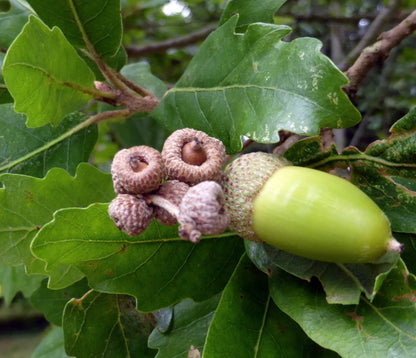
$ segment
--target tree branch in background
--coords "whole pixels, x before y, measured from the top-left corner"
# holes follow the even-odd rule
[[[378,63],[385,60],[388,57],[391,50],[400,44],[402,40],[411,35],[416,29],[416,9],[410,15],[394,28],[381,34],[377,42],[363,50],[358,58],[352,66],[346,71],[346,75],[351,82],[343,88],[350,98],[354,98],[359,85],[364,79],[370,70]]]
[[[401,0],[392,0],[386,8],[382,8],[360,41],[344,59],[338,66],[342,71],[344,71],[353,64],[363,50],[372,43],[376,41],[378,36],[382,32],[383,28],[396,14],[400,10]]]
[[[182,48],[188,46],[204,39],[213,31],[216,29],[216,25],[211,25],[196,31],[190,34],[185,36],[167,40],[159,42],[151,43],[147,45],[139,46],[128,46],[126,49],[127,53],[130,58],[135,58],[158,53],[162,53],[169,49],[176,48]]]

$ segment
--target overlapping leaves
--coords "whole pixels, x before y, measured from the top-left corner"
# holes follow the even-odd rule
[[[66,207],[85,207],[94,202],[108,202],[114,197],[111,176],[102,173],[90,165],[82,164],[78,169],[74,178],[62,169],[56,168],[50,170],[45,178],[40,179],[23,175],[11,174],[4,174],[0,176],[0,181],[5,187],[0,189],[0,209],[2,213],[0,217],[0,256],[3,264],[14,265],[25,264],[28,269],[33,265],[34,259],[29,247],[32,240],[42,226],[51,221],[56,210]]]
[[[322,292],[313,285],[297,279],[280,270],[273,271],[270,281],[270,291],[273,298],[279,308],[293,318],[312,339],[322,346],[336,351],[344,358],[367,357],[413,357],[416,353],[416,312],[415,301],[416,279],[413,275],[409,274],[405,266],[400,261],[398,267],[389,274],[384,284],[372,303],[363,297],[359,305],[328,305]]]
[[[234,16],[208,37],[175,87],[169,90],[153,114],[159,121],[173,130],[182,127],[190,127],[202,130],[222,140],[230,153],[241,150],[241,137],[245,135],[258,142],[267,143],[279,141],[278,130],[283,129],[302,134],[318,134],[321,127],[326,126],[336,128],[352,126],[359,121],[360,115],[340,87],[348,82],[346,78],[320,51],[321,43],[316,39],[301,38],[291,42],[283,42],[282,38],[291,31],[289,27],[260,23],[250,24],[244,34],[234,33],[238,18]]]
[[[75,132],[76,127],[85,120],[86,116],[79,113],[74,113],[65,117],[65,118],[59,126],[55,127],[48,125],[38,128],[27,128],[25,124],[26,116],[15,113],[10,104],[0,105],[0,132],[3,134],[0,137],[0,172],[4,172],[19,173],[39,177],[44,177],[51,168],[58,167],[67,170],[70,174],[74,174],[79,163],[87,161],[92,151],[98,136],[97,126],[93,125],[79,131]]]
[[[106,204],[96,204],[84,209],[68,209],[57,211],[52,221],[41,229],[32,244],[32,252],[38,257],[47,262],[47,271],[52,272],[60,265],[75,266],[85,274],[91,287],[100,292],[128,294],[137,297],[137,307],[143,311],[153,311],[176,303],[188,297],[201,301],[219,292],[224,286],[243,250],[242,240],[232,234],[224,234],[218,237],[205,239],[196,245],[178,238],[177,227],[166,227],[155,222],[141,235],[132,237],[119,230],[108,216]]]

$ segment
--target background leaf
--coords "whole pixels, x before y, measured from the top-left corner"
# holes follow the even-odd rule
[[[4,265],[0,266],[0,287],[1,297],[4,298],[4,304],[9,305],[18,292],[21,291],[25,297],[30,297],[33,292],[39,287],[40,283],[43,278],[42,276],[28,275],[26,274],[23,266],[12,267]]]
[[[49,125],[39,128],[27,128],[25,124],[25,116],[15,112],[10,104],[0,105],[0,147],[0,172],[6,172],[19,173],[43,178],[51,168],[58,167],[66,170],[73,175],[79,163],[88,161],[98,136],[97,126],[93,125],[74,133],[74,129],[87,118],[83,114],[76,113],[66,116],[60,125],[56,127]]]
[[[45,278],[40,286],[30,297],[30,302],[37,310],[41,311],[49,322],[57,326],[62,326],[62,317],[65,306],[70,299],[83,296],[89,289],[87,282],[85,279],[78,282],[64,289],[58,290],[52,290],[47,288],[47,281]]]
[[[209,325],[212,319],[220,297],[220,295],[216,295],[205,301],[196,303],[189,299],[184,300],[173,307],[173,324],[167,332],[163,332],[159,329],[155,328],[149,337],[148,343],[150,348],[160,349],[155,358],[162,358],[179,357],[187,358],[190,347],[193,346],[202,353]]]
[[[81,108],[91,99],[93,95],[80,92],[80,86],[85,92],[93,88],[94,76],[88,67],[65,38],[60,30],[56,27],[50,30],[36,17],[30,16],[29,21],[15,40],[8,50],[3,66],[3,75],[7,86],[15,101],[15,110],[28,116],[27,125],[31,127],[41,126],[48,123],[57,124],[68,114]]]
[[[64,345],[63,331],[62,327],[53,326],[47,333],[43,338],[39,345],[36,348],[31,357],[32,358],[69,358],[65,352]]]
[[[94,47],[96,52],[104,58],[110,58],[114,56],[121,46],[122,32],[122,27],[120,9],[120,0],[107,1],[95,0],[84,1],[80,0],[28,0],[29,3],[37,13],[42,20],[50,27],[56,26],[60,28],[70,43],[76,47],[85,48],[86,46],[83,35],[83,32]],[[55,15],[60,13],[60,17]]]
[[[0,13],[0,48],[8,48],[15,38],[20,32],[27,21],[29,14],[32,12],[21,3],[15,0],[10,0],[10,6],[11,4],[10,10],[4,13]]]
[[[0,181],[5,187],[0,189],[0,208],[1,212],[0,219],[0,256],[3,264],[12,265],[26,264],[29,271],[34,259],[29,247],[32,240],[41,227],[51,220],[55,211],[64,207],[84,207],[89,205],[93,202],[110,202],[115,195],[112,184],[111,175],[104,174],[88,164],[81,164],[78,168],[74,178],[62,169],[56,168],[50,170],[45,178],[41,179],[17,174],[4,174],[0,176]]]
[[[340,87],[348,82],[346,78],[320,51],[321,43],[315,39],[301,38],[288,43],[280,40],[291,31],[288,27],[257,23],[249,26],[244,34],[234,33],[238,17],[233,17],[209,36],[204,42],[176,86],[168,91],[161,102],[151,114],[171,130],[186,127],[196,128],[222,140],[230,153],[241,150],[241,136],[246,135],[257,142],[270,143],[279,141],[278,130],[284,129],[295,133],[312,135],[317,134],[322,126],[337,128],[352,126],[360,120],[360,115]]]
[[[369,357],[413,357],[416,353],[416,308],[414,303],[415,297],[416,277],[408,273],[404,265],[399,262],[399,266],[390,273],[380,291],[372,303],[363,297],[359,305],[328,305],[323,294],[313,284],[295,280],[288,274],[280,270],[273,272],[270,281],[270,291],[274,301],[281,310],[297,321],[307,335],[322,346],[337,352],[344,358]]]
[[[257,22],[274,23],[274,15],[279,8],[287,1],[285,0],[266,0],[259,2],[255,2],[248,0],[229,0],[222,14],[219,25],[221,25],[236,14],[240,14],[236,29],[239,32],[244,32],[249,24]]]
[[[68,354],[81,358],[104,356],[117,358],[132,357],[154,357],[154,352],[147,347],[147,338],[153,328],[150,320],[144,315],[136,311],[134,305],[134,300],[127,296],[109,295],[91,291],[79,299],[72,299],[65,308],[63,324],[66,350]]]
[[[107,205],[97,204],[81,210],[77,209],[60,210],[55,213],[54,220],[40,230],[32,245],[32,251],[38,257],[47,262],[47,271],[52,271],[57,264],[75,265],[87,276],[90,287],[100,292],[128,294],[137,297],[137,306],[139,310],[149,312],[172,305],[185,298],[191,298],[197,301],[202,301],[219,292],[224,286],[232,272],[243,250],[242,240],[229,232],[214,238],[206,238],[196,245],[178,238],[177,227],[162,226],[155,221],[142,235],[132,237],[117,229],[107,212]],[[74,225],[67,225],[68,222],[77,223]]]

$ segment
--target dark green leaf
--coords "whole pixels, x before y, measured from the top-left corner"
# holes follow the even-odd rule
[[[71,174],[74,174],[79,163],[88,161],[90,155],[96,142],[98,136],[97,125],[90,126],[77,132],[77,126],[87,119],[84,115],[77,113],[66,116],[60,125],[56,127],[49,125],[39,128],[27,128],[25,125],[25,116],[18,114],[13,110],[12,105],[5,105],[0,105],[0,139],[0,172],[8,172],[25,174],[38,177],[43,177],[51,168],[58,167],[65,169]]]
[[[17,293],[21,291],[25,297],[30,297],[33,292],[39,287],[40,283],[44,276],[32,275],[28,275],[26,274],[23,266],[18,266],[14,267],[4,266],[0,266],[0,291],[6,305],[10,304]]]
[[[249,24],[257,22],[274,23],[274,14],[287,0],[264,0],[259,2],[248,0],[230,0],[223,12],[220,21],[220,26],[236,14],[239,14],[239,19],[236,28],[239,32],[244,32]]]
[[[211,298],[202,302],[196,303],[189,299],[183,301],[173,307],[173,322],[172,326],[168,332],[162,332],[159,328],[155,328],[149,338],[149,347],[159,349],[159,351],[156,357],[159,358],[181,357],[188,358],[188,352],[192,346],[197,349],[202,353],[209,325],[212,319],[220,297],[218,294]]]
[[[288,357],[308,357],[313,344],[292,320],[278,309],[273,303],[269,293],[266,275],[255,268],[246,255],[243,255],[233,275],[225,288],[211,324],[209,328],[203,356],[204,358],[219,357],[237,357],[241,358],[250,357],[276,357],[284,355]]]
[[[310,281],[312,277],[316,277],[320,280],[327,295],[327,301],[330,303],[353,304],[358,303],[360,298],[361,293],[365,293],[366,297],[372,301],[385,277],[395,265],[399,257],[398,253],[393,254],[386,257],[378,263],[370,264],[338,264],[311,260],[290,254],[266,244],[256,244],[263,247],[265,252],[272,265],[268,264],[265,269],[270,273],[277,267],[298,277]]]
[[[164,143],[170,132],[160,125],[157,121],[150,117],[145,117],[142,115],[135,115],[120,123],[109,123],[110,127],[114,132],[115,136],[122,147],[127,148],[138,145],[145,145],[150,146],[161,151]]]
[[[62,325],[62,317],[65,306],[70,299],[83,296],[89,289],[88,285],[85,279],[63,289],[59,290],[52,290],[47,288],[47,280],[44,280],[39,288],[31,295],[30,300],[31,304],[38,310],[42,312],[47,320],[55,325],[60,326]]]
[[[21,2],[15,0],[11,0],[10,4],[11,6],[10,10],[5,13],[0,13],[0,48],[8,48],[15,38],[20,32],[27,21],[30,13],[29,9],[24,6]]]
[[[100,172],[95,168],[87,164],[81,164],[78,168],[75,177],[70,176],[65,170],[56,168],[50,170],[45,178],[41,179],[17,174],[4,174],[0,176],[0,181],[5,187],[0,189],[0,234],[0,256],[3,264],[14,265],[26,264],[28,269],[32,264],[34,259],[29,248],[31,241],[41,227],[51,220],[55,211],[64,207],[84,207],[94,202],[110,202],[114,196],[111,176]]]
[[[405,233],[416,233],[416,118],[416,109],[414,109],[395,124],[391,129],[392,135],[387,139],[374,142],[363,152],[353,147],[347,148],[339,155],[333,146],[329,151],[323,152],[319,137],[308,138],[298,142],[285,153],[285,157],[297,165],[307,166],[324,170],[330,170],[337,167],[351,168],[351,181],[372,198],[388,217],[393,231]]]
[[[29,21],[10,47],[5,58],[3,68],[3,75],[7,86],[15,101],[15,110],[28,115],[27,125],[31,127],[40,126],[49,123],[56,125],[68,114],[81,108],[93,97],[89,92],[94,86],[94,75],[65,38],[58,28],[49,29],[36,17],[30,16]]]
[[[136,297],[139,310],[148,312],[172,305],[187,297],[199,301],[204,300],[222,290],[243,250],[242,240],[230,233],[226,233],[216,238],[206,238],[196,245],[178,238],[177,227],[166,227],[155,222],[141,235],[132,237],[117,229],[107,212],[107,205],[93,205],[86,209],[69,209],[56,212],[53,221],[43,227],[32,244],[32,251],[38,257],[47,262],[48,271],[52,271],[57,264],[75,265],[85,274],[91,287],[100,292],[113,293],[125,293]],[[77,225],[67,225],[68,221]]]
[[[5,103],[9,103],[13,102],[13,99],[10,94],[5,84],[4,85],[4,80],[2,74],[1,67],[2,69],[3,62],[5,55],[4,53],[0,52],[0,105]]]
[[[53,326],[47,333],[42,340],[33,353],[31,358],[69,358],[65,352],[64,346],[64,342],[63,331],[62,327],[57,327]]]
[[[412,234],[396,234],[396,238],[402,243],[404,244],[404,249],[402,255],[401,255],[408,269],[411,273],[416,274],[416,235]]]
[[[153,113],[157,119],[171,130],[186,127],[196,128],[222,140],[230,153],[241,150],[241,138],[244,134],[258,142],[267,143],[279,141],[278,130],[284,129],[301,134],[318,134],[321,127],[325,126],[336,128],[352,126],[360,120],[360,115],[340,87],[348,82],[346,78],[331,61],[320,52],[321,42],[310,38],[300,38],[288,43],[280,40],[291,31],[289,27],[258,23],[250,25],[244,34],[235,34],[235,28],[238,17],[233,17],[207,38],[174,88],[168,90],[160,104],[156,108]]]
[[[147,347],[147,338],[153,327],[147,316],[140,313],[134,308],[134,300],[127,296],[109,295],[92,291],[78,299],[72,299],[65,308],[63,324],[66,352],[79,358],[90,357],[107,357],[116,358],[135,357],[146,358],[154,357],[154,352]]]
[[[82,48],[86,48],[85,38],[92,44],[96,52],[105,58],[114,56],[119,49],[121,44],[122,32],[122,27],[120,9],[120,0],[114,0],[110,1],[94,0],[85,1],[81,0],[28,0],[29,3],[45,23],[50,27],[56,26],[60,28],[70,43],[77,47]]]
[[[372,303],[363,297],[359,305],[328,305],[322,292],[314,285],[301,280],[294,280],[292,276],[280,270],[275,271],[270,280],[270,288],[273,299],[281,310],[286,313],[298,323],[310,338],[322,346],[337,352],[344,358],[369,357],[412,357],[416,355],[416,310],[415,301],[416,277],[408,273],[404,265],[399,262],[398,267],[390,273],[380,291]]]

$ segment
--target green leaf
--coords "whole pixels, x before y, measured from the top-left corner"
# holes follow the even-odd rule
[[[165,140],[171,133],[163,127],[154,119],[150,117],[145,117],[141,114],[136,114],[121,123],[117,122],[109,123],[110,128],[114,131],[114,135],[119,143],[125,148],[129,148],[133,146],[142,145],[150,146],[160,151],[162,150]]]
[[[70,43],[76,47],[82,48],[86,47],[85,40],[87,39],[92,45],[97,53],[105,58],[114,56],[121,46],[122,32],[122,28],[120,8],[120,0],[114,0],[110,1],[94,0],[85,1],[81,0],[28,0],[28,2],[33,8],[44,22],[50,27],[56,26],[60,28]]]
[[[402,243],[404,244],[404,248],[403,252],[401,256],[404,262],[405,262],[408,269],[411,273],[416,274],[416,235],[412,234],[396,234],[396,238]]]
[[[274,15],[279,8],[287,1],[285,0],[264,0],[260,2],[257,2],[249,0],[230,0],[227,5],[222,14],[219,24],[223,24],[236,14],[239,14],[238,24],[235,29],[239,32],[244,32],[249,24],[257,22],[274,23]]]
[[[385,277],[395,265],[399,257],[398,253],[387,255],[384,259],[377,263],[369,264],[339,264],[316,261],[290,254],[266,244],[262,244],[246,242],[246,248],[251,259],[259,269],[270,274],[276,269],[282,269],[291,274],[299,278],[309,281],[314,277],[318,278],[322,284],[327,296],[327,303],[354,304],[358,303],[362,292],[370,301],[374,298]]]
[[[387,139],[374,142],[363,152],[353,147],[347,148],[339,155],[333,146],[329,151],[323,152],[319,137],[308,138],[298,142],[286,151],[285,157],[296,165],[307,166],[328,171],[337,167],[350,168],[351,181],[375,201],[388,217],[393,231],[404,233],[416,233],[416,118],[416,109],[413,109],[391,128],[392,135]]]
[[[269,293],[267,276],[255,268],[246,255],[243,255],[233,275],[225,288],[209,329],[203,354],[203,358],[220,357],[272,357],[276,356],[301,357],[305,356],[304,351],[309,357],[309,352],[313,344],[292,320],[278,309],[273,303]]]
[[[398,266],[390,273],[380,291],[372,303],[363,297],[359,305],[328,305],[323,294],[315,285],[299,280],[294,280],[292,276],[280,270],[274,272],[270,280],[270,289],[273,299],[281,310],[286,313],[298,323],[309,337],[322,346],[337,352],[344,358],[369,357],[414,357],[416,353],[416,311],[415,300],[416,278],[407,271],[405,266],[399,262]]]
[[[178,238],[177,227],[162,226],[155,221],[142,235],[132,237],[117,229],[107,212],[108,205],[96,204],[84,209],[69,209],[57,211],[52,221],[41,229],[32,244],[32,251],[38,257],[47,262],[47,268],[51,273],[56,265],[63,264],[76,266],[85,274],[91,287],[99,292],[128,294],[136,297],[138,309],[148,312],[172,305],[185,298],[190,298],[200,301],[208,298],[222,290],[243,250],[242,240],[231,233],[226,233],[216,238],[206,238],[196,245]],[[68,226],[67,222],[76,223]]]
[[[78,126],[86,120],[85,116],[79,113],[74,113],[65,117],[61,124],[55,128],[50,125],[39,128],[26,128],[25,123],[25,116],[14,112],[11,104],[0,105],[0,147],[0,172],[20,173],[43,178],[51,168],[58,167],[67,170],[70,174],[74,174],[79,163],[88,161],[98,136],[97,126],[93,125],[81,130],[77,131]]]
[[[47,288],[47,280],[43,280],[41,285],[30,297],[30,301],[33,306],[44,314],[46,319],[51,323],[58,326],[62,326],[62,317],[65,306],[70,299],[83,296],[89,289],[89,287],[86,280],[84,279],[64,289],[58,290],[52,290]]]
[[[153,110],[153,115],[163,124],[171,130],[186,127],[198,129],[222,140],[230,153],[241,150],[241,137],[245,135],[258,142],[270,143],[279,141],[278,130],[284,129],[296,133],[309,135],[318,134],[321,127],[325,126],[335,128],[352,126],[360,120],[360,115],[340,87],[348,82],[346,78],[331,61],[320,52],[321,43],[317,40],[309,38],[300,38],[288,43],[280,40],[290,32],[289,27],[258,23],[249,25],[245,34],[236,34],[234,29],[239,18],[235,16],[214,32],[207,38],[174,88],[168,90],[160,104]]]
[[[69,358],[65,352],[64,345],[63,329],[60,327],[53,326],[42,339],[42,340],[33,353],[31,358]]]
[[[25,297],[30,297],[33,292],[38,288],[43,277],[36,275],[28,275],[26,274],[23,266],[12,267],[3,265],[0,268],[0,291],[6,305],[9,305],[18,292],[21,291]]]
[[[41,126],[48,123],[56,125],[68,114],[77,110],[86,104],[92,97],[91,89],[93,89],[94,75],[88,67],[65,38],[58,28],[49,29],[36,17],[30,16],[28,22],[8,50],[3,67],[3,75],[7,86],[15,101],[15,110],[28,116],[27,125],[31,127]]]
[[[157,77],[152,74],[150,70],[150,66],[147,62],[141,61],[143,62],[132,63],[125,66],[121,69],[121,74],[137,85],[139,85],[152,93],[159,98],[162,98],[167,90],[166,84]]]
[[[91,291],[79,299],[73,299],[65,306],[63,325],[66,350],[68,354],[79,358],[88,357],[110,357],[115,358],[134,357],[147,358],[154,357],[154,352],[147,347],[147,338],[153,327],[147,316],[136,311],[133,300],[128,296],[109,295]]]
[[[149,338],[148,344],[150,348],[160,349],[156,357],[159,358],[181,357],[188,358],[188,352],[192,345],[202,353],[205,342],[207,332],[212,319],[220,297],[219,295],[216,295],[205,301],[196,303],[189,299],[184,300],[173,307],[173,323],[168,332],[164,332],[157,328],[155,328]]]
[[[32,12],[20,2],[15,0],[11,0],[10,3],[11,7],[9,11],[5,13],[0,13],[0,48],[8,48],[15,38],[20,32],[27,21],[29,14]]]
[[[0,228],[0,256],[2,264],[11,265],[26,264],[29,269],[34,259],[30,251],[29,245],[40,228],[52,219],[55,211],[64,207],[85,207],[94,202],[110,202],[114,196],[111,175],[102,173],[95,168],[87,164],[81,164],[78,168],[74,178],[62,169],[56,168],[50,170],[45,178],[41,179],[17,174],[4,174],[0,176],[0,181],[5,187],[0,189]]]

